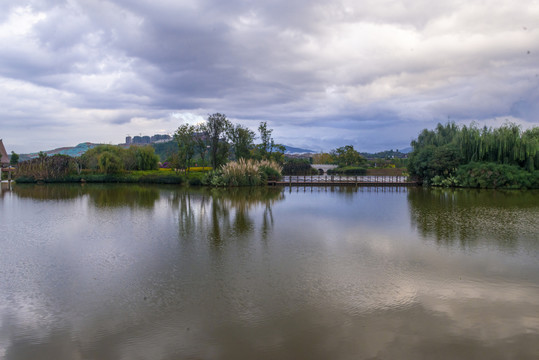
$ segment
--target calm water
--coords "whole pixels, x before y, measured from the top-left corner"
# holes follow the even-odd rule
[[[539,351],[539,191],[524,192],[427,190],[419,188],[336,188],[191,190],[169,187],[92,185],[80,186],[17,186],[0,194],[0,359],[427,359],[538,359]]]

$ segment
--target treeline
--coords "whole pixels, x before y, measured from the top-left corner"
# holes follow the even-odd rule
[[[119,146],[109,145],[100,145],[85,152],[80,158],[80,164],[82,168],[101,172],[106,174],[137,170],[154,170],[158,169],[159,159],[152,146],[132,146],[128,148],[124,148]]]
[[[408,170],[411,176],[421,183],[429,185],[442,186],[456,186],[490,188],[539,188],[539,127],[524,131],[515,124],[509,123],[497,128],[469,126],[458,126],[454,123],[449,123],[445,125],[438,124],[435,130],[423,130],[415,141],[411,143],[413,150],[409,156]]]
[[[329,153],[323,153],[313,154],[312,161],[315,164],[333,164],[339,167],[327,173],[332,173],[346,175],[364,175],[369,168],[383,169],[384,168],[405,168],[407,164],[406,154],[401,153],[397,150],[390,150],[373,154],[369,153],[361,153],[356,151],[350,144],[330,151]]]
[[[257,160],[272,160],[280,163],[284,161],[285,146],[275,143],[271,135],[273,130],[268,128],[266,122],[261,122],[258,128],[260,143],[255,144],[256,134],[253,130],[239,124],[233,124],[224,114],[216,113],[208,116],[206,122],[198,125],[182,124],[176,131],[174,135],[178,151],[169,155],[167,161],[172,167],[188,171],[195,164],[205,166],[208,162],[215,170],[232,159],[236,161],[250,159]]]
[[[145,175],[148,182],[179,182],[179,179],[158,179],[154,181],[144,174],[125,176],[125,172],[158,170],[158,158],[151,146],[134,146],[127,148],[111,145],[100,145],[87,151],[80,157],[75,158],[65,155],[58,155],[48,156],[42,152],[36,158],[19,163],[15,176],[17,182],[52,181],[79,181],[84,180],[100,182],[111,181],[118,181],[137,182],[143,180]]]

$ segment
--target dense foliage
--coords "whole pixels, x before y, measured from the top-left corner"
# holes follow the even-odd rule
[[[16,182],[23,182],[46,181],[48,182],[57,181],[125,182],[167,182],[180,183],[184,181],[174,174],[168,175],[161,174],[155,175],[139,173],[148,170],[156,170],[158,166],[158,158],[151,146],[135,146],[125,149],[119,146],[107,145],[101,145],[89,150],[79,158],[74,158],[67,155],[58,155],[48,156],[44,153],[40,153],[39,157],[19,163],[16,175]],[[129,174],[123,174],[127,170]]]
[[[100,172],[106,174],[111,174],[118,173],[125,170],[131,171],[136,170],[153,170],[158,168],[159,159],[152,146],[132,146],[126,149],[119,146],[109,145],[100,145],[86,151],[81,157],[80,161],[83,169],[88,169]]]
[[[216,169],[230,160],[250,159],[263,160],[274,160],[280,163],[284,162],[284,155],[285,147],[275,143],[271,136],[272,130],[268,128],[266,122],[261,122],[258,128],[260,135],[261,144],[255,144],[255,132],[239,124],[233,124],[224,114],[216,113],[208,116],[206,122],[195,126],[185,124],[180,126],[175,133],[176,147],[176,153],[168,155],[167,160],[174,168],[189,169],[193,162],[206,166],[206,155],[212,167]]]
[[[367,171],[368,170],[364,167],[352,166],[347,166],[343,167],[340,167],[333,169],[327,171],[328,174],[332,175],[337,174],[337,175],[352,176],[357,176],[366,175]]]
[[[18,164],[19,160],[19,155],[13,151],[11,152],[10,161],[10,165],[13,166]]]
[[[412,142],[413,150],[410,154],[408,167],[410,175],[422,183],[447,186],[524,188],[537,187],[534,177],[539,166],[539,127],[524,131],[514,124],[507,124],[499,128],[479,128],[473,125],[460,127],[453,123],[449,123],[445,125],[438,124],[435,130],[423,130],[416,140]]]
[[[340,167],[354,166],[358,166],[366,163],[366,159],[357,152],[352,145],[348,145],[341,147],[337,148],[330,153],[334,158],[336,164]]]
[[[49,179],[58,179],[70,175],[79,173],[79,165],[75,159],[66,155],[59,155],[47,156],[42,152],[39,157],[19,163],[16,174],[17,181],[21,180],[22,181],[35,181]]]
[[[352,166],[358,167],[359,166],[365,166],[367,162],[366,158],[356,151],[352,145],[347,145],[331,150],[330,153],[325,153],[313,154],[312,159],[313,164],[332,164],[337,165],[341,168]]]
[[[282,171],[283,175],[307,175],[316,174],[319,172],[311,166],[310,162],[306,159],[297,159],[291,158],[293,159],[289,159],[284,163]]]

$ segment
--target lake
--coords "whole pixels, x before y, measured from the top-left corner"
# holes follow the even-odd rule
[[[539,191],[456,190],[390,187],[198,189],[167,186],[109,185],[14,185],[11,190],[2,185],[0,203],[0,359],[452,359],[539,359]]]

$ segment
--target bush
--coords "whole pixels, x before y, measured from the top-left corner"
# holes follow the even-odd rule
[[[305,159],[289,159],[283,166],[282,170],[282,174],[287,175],[307,175],[316,174],[319,172],[315,169],[313,169],[309,161]]]
[[[151,146],[135,146],[125,149],[119,146],[109,145],[99,145],[85,152],[80,159],[83,168],[93,170],[99,170],[106,173],[117,173],[123,170],[154,170],[158,168],[158,157]]]
[[[253,186],[264,185],[269,178],[274,179],[280,179],[281,175],[281,167],[274,161],[263,160],[261,161],[240,159],[238,162],[230,162],[220,168],[220,169],[208,172],[204,177],[202,181],[203,184],[213,186]]]
[[[335,175],[335,174],[339,175],[352,176],[359,176],[366,175],[367,171],[367,169],[362,167],[357,167],[349,166],[347,167],[337,168],[329,170],[326,172],[330,175]]]
[[[460,185],[464,187],[481,188],[496,188],[519,189],[539,188],[539,171],[529,172],[518,166],[514,165],[491,163],[471,163],[469,164],[460,166],[457,171],[456,177]]]
[[[14,179],[20,182],[31,182],[32,178],[34,181],[41,180],[62,178],[68,175],[77,174],[78,169],[78,165],[75,159],[66,155],[54,155],[52,156],[42,156],[26,161],[20,163],[16,172]]]
[[[124,168],[123,164],[119,156],[116,155],[109,151],[105,151],[98,156],[98,166],[99,170],[105,174],[112,174],[117,173],[123,170]]]
[[[265,182],[269,180],[273,181],[277,181],[281,179],[281,177],[282,177],[280,172],[274,168],[266,166],[262,166],[261,165],[260,170]]]
[[[189,173],[188,180],[188,184],[191,186],[199,186],[203,185],[203,180],[205,176],[206,175],[202,172],[195,172],[193,173]]]

